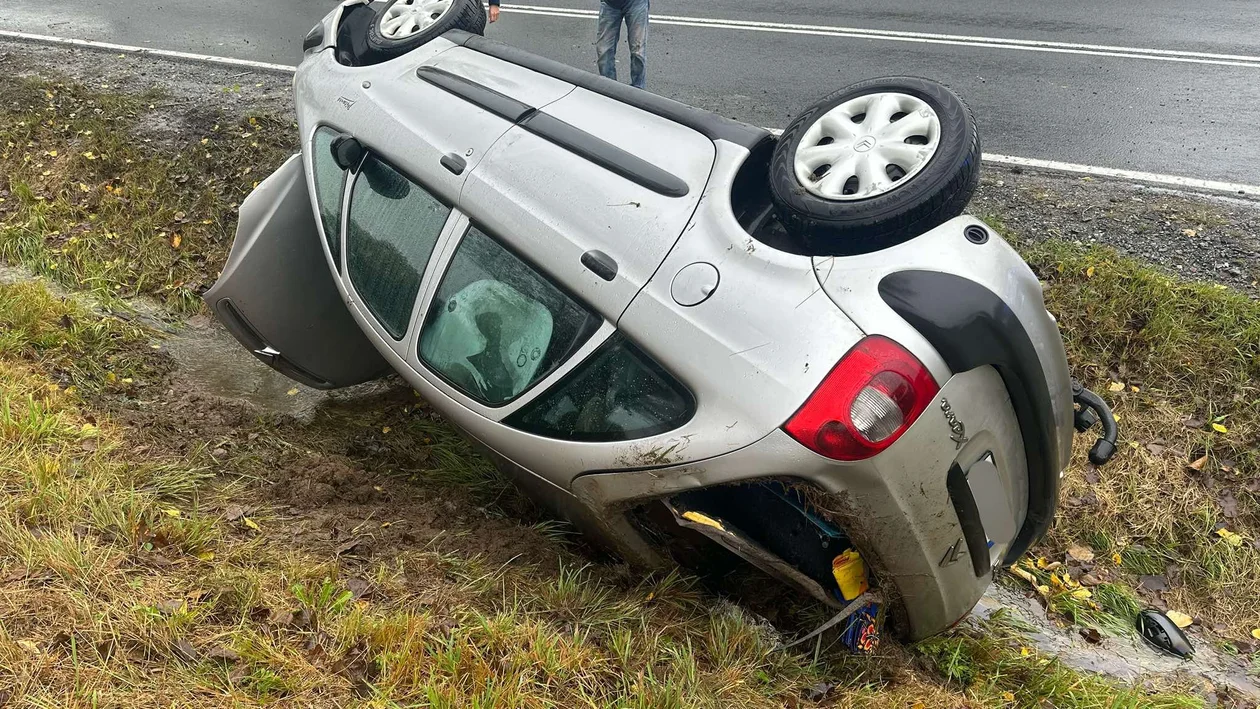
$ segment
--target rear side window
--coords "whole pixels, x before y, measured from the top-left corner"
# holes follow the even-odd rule
[[[448,382],[482,404],[497,406],[510,402],[569,358],[598,328],[602,319],[576,302],[537,271],[474,226],[470,229],[455,253],[427,315],[419,343],[419,358]]]
[[[687,422],[695,412],[694,398],[681,384],[643,352],[618,333],[554,388],[504,421],[509,426],[545,437],[579,441],[602,442],[621,441],[649,437],[675,429]]]
[[[340,220],[346,172],[339,167],[332,157],[331,144],[338,134],[330,129],[321,127],[314,134],[312,145],[312,159],[314,183],[320,221],[334,261],[340,270]]]
[[[416,184],[372,155],[364,160],[354,185],[347,223],[347,273],[362,301],[372,315],[390,335],[399,340],[404,336],[425,269],[451,209]]]

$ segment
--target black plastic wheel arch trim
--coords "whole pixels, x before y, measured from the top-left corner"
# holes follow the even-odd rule
[[[955,462],[947,474],[947,490],[955,509],[976,577],[978,578],[991,571],[991,561],[988,548],[988,539],[978,507],[968,482],[967,476]]]
[[[438,68],[425,66],[417,69],[416,74],[421,79],[507,120],[544,139],[612,172],[662,195],[681,198],[689,193],[689,186],[678,177],[634,155],[574,126],[481,84]]]
[[[931,343],[953,372],[964,372],[985,365],[993,366],[1004,381],[1021,429],[1029,478],[1027,512],[1023,525],[1005,556],[1006,564],[1018,558],[1050,529],[1058,499],[1060,462],[1057,445],[1053,404],[1039,357],[1028,333],[1009,306],[992,291],[968,279],[948,273],[912,270],[890,274],[881,280],[878,289],[882,299]]]
[[[466,48],[552,77],[656,115],[697,131],[712,140],[723,140],[745,147],[750,151],[771,135],[764,129],[737,121],[605,78],[597,74],[575,68],[490,39],[460,30],[452,30],[442,34],[445,39]]]

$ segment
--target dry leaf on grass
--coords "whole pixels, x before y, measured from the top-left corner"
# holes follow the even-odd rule
[[[1070,545],[1067,550],[1067,553],[1070,558],[1083,563],[1088,563],[1093,561],[1095,557],[1092,550],[1083,546],[1077,545]]]
[[[1108,387],[1108,391],[1115,393],[1116,392],[1120,392],[1124,390],[1125,386],[1123,383],[1112,381]]]
[[[1188,467],[1196,471],[1202,471],[1209,457],[1205,454],[1188,464]]]

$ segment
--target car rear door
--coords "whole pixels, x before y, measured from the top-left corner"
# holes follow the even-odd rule
[[[528,255],[535,264],[558,279],[607,319],[615,323],[673,246],[697,207],[713,166],[716,148],[710,139],[693,129],[579,86],[556,102],[534,111],[505,133],[471,172],[460,200],[461,209],[504,239],[509,247]]]

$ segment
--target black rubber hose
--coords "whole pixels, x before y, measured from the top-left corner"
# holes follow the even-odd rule
[[[1096,466],[1101,466],[1108,462],[1115,454],[1118,431],[1114,415],[1105,401],[1095,393],[1083,387],[1079,382],[1073,381],[1073,399],[1082,406],[1094,410],[1097,414],[1103,426],[1103,434],[1090,450],[1089,455],[1090,462]]]

